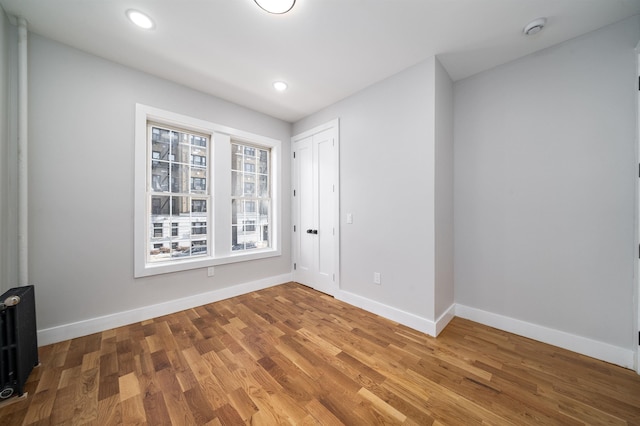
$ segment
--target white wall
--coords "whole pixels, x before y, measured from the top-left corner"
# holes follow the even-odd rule
[[[637,342],[633,309],[634,239],[634,182],[638,174],[635,154],[636,128],[635,106],[638,81],[634,48],[640,37],[640,19],[635,17],[458,82],[454,85],[455,123],[455,295],[458,304],[633,351]]]
[[[9,23],[6,15],[0,6],[0,294],[10,288],[18,285],[17,268],[17,211],[13,208],[17,203],[16,181],[17,163],[16,119],[15,98],[16,94],[15,83],[17,62],[16,61],[16,28]]]
[[[29,167],[30,197],[30,281],[36,286],[38,326],[41,330],[192,296],[241,284],[291,274],[290,236],[287,232],[290,222],[290,202],[285,197],[282,204],[282,256],[256,261],[217,266],[214,277],[208,278],[206,268],[139,279],[133,279],[134,123],[135,104],[140,103],[284,141],[282,151],[289,152],[290,124],[178,85],[113,63],[30,33],[29,63],[30,73]],[[287,155],[283,155],[282,189],[290,187],[290,162]]]
[[[435,255],[435,184],[436,149],[435,144],[435,121],[436,74],[446,74],[433,57],[426,61],[397,74],[294,124],[294,134],[298,134],[337,117],[340,119],[341,267],[341,291],[357,296],[364,306],[387,307],[399,314],[406,313],[431,323],[436,319],[434,295],[436,278]],[[381,285],[373,284],[373,272],[381,272]],[[346,213],[353,213],[353,224],[346,224]]]

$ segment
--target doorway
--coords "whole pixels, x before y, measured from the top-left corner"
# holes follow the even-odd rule
[[[337,119],[293,137],[292,141],[293,229],[293,277],[295,281],[330,295],[335,295],[339,287],[339,123]]]

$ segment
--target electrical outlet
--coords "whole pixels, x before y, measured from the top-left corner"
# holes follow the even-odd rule
[[[208,277],[211,277],[215,275],[215,272],[214,267],[208,267],[208,272],[207,270]]]
[[[381,274],[378,272],[374,272],[374,276],[373,280],[374,284],[376,284],[380,285],[381,283]]]

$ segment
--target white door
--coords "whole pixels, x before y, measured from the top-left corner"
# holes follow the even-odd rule
[[[294,261],[294,280],[328,294],[334,295],[338,287],[339,231],[338,227],[339,219],[338,131],[337,120],[292,138],[293,162],[293,216],[294,226],[293,239]]]

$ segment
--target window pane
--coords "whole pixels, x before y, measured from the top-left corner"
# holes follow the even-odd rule
[[[207,139],[208,138],[194,135],[192,135],[190,140],[192,145],[198,146],[206,148],[207,146]]]
[[[260,209],[259,214],[261,218],[261,223],[266,223],[268,220],[270,213],[270,200],[261,200],[260,203]]]
[[[152,161],[152,169],[151,190],[159,192],[168,192],[169,190],[170,173],[169,172],[169,162]]]
[[[190,210],[189,209],[189,203],[190,197],[185,196],[181,197],[173,196],[175,197],[171,197],[172,201],[172,214],[176,217],[184,216],[185,217],[189,217]]]
[[[157,155],[157,159],[165,160],[169,160],[170,143],[170,131],[153,127],[152,130],[152,151],[158,153],[153,157],[154,159]]]
[[[200,169],[192,168],[191,171],[192,175],[191,180],[191,192],[196,193],[203,194],[207,192],[206,171],[205,169]]]
[[[242,170],[242,163],[243,157],[241,153],[234,153],[233,155],[232,153],[232,158],[231,169],[234,170]]]
[[[243,176],[243,180],[244,184],[243,187],[244,191],[243,196],[248,197],[255,197],[256,193],[255,180],[255,175],[250,175],[244,174]]]
[[[191,157],[191,164],[194,166],[199,167],[197,166],[202,167],[206,166],[206,157],[205,157],[201,155],[192,154]]]
[[[259,178],[259,184],[258,197],[267,197],[269,196],[268,177],[269,176],[264,175],[260,175]]]
[[[206,213],[207,211],[207,202],[206,200],[198,199],[193,199],[191,205],[192,205],[191,210],[194,215],[198,215],[198,213]]]
[[[170,197],[166,196],[153,196],[151,199],[151,212],[152,216],[155,215],[169,215],[170,209]]]
[[[153,238],[159,238],[163,237],[163,225],[160,221],[160,223],[153,223]]]
[[[265,248],[269,247],[269,244],[270,238],[268,230],[269,230],[269,225],[267,224],[263,224],[265,225],[261,225],[261,234],[260,239],[258,242],[258,248]]]
[[[232,171],[232,177],[231,175],[232,181],[232,196],[236,196],[241,197],[243,194],[243,184],[242,180],[243,174],[239,172]]]
[[[190,159],[190,146],[188,143],[188,135],[179,132],[178,137],[178,142],[173,145],[173,149],[172,153],[174,156],[173,161],[181,163],[188,164]]]
[[[249,222],[241,225],[232,225],[232,251],[244,250],[258,248],[259,243],[257,239],[258,233],[255,229],[256,229],[255,225]]]
[[[264,150],[260,150],[259,165],[259,173],[264,174],[270,173],[269,172],[268,160],[269,158],[268,151]]]
[[[171,172],[171,192],[178,193],[189,193],[188,187],[189,167],[181,164],[172,163]]]
[[[256,229],[256,220],[254,219],[246,219],[242,222],[244,223],[244,228],[245,232],[250,233],[255,233]]]
[[[192,229],[191,231],[192,235],[206,235],[207,233],[207,229],[206,222],[202,221],[204,222],[193,222],[191,223]]]
[[[242,217],[244,214],[244,210],[242,200],[234,199],[232,201],[232,224],[238,224],[238,216]]]

